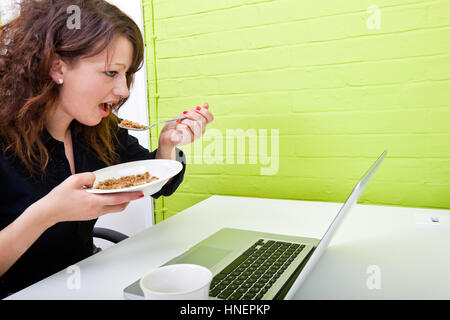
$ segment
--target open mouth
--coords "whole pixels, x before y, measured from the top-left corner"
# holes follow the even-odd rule
[[[102,110],[105,115],[108,115],[110,111],[111,109],[112,111],[113,104],[111,103],[101,103],[100,105],[99,103],[99,108]]]
[[[108,109],[108,105],[106,103],[102,103],[101,105],[100,103],[100,109],[101,107],[103,111],[107,111]]]

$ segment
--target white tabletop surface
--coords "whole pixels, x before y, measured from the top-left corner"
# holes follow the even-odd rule
[[[296,295],[296,299],[450,299],[450,210],[442,210],[366,205],[356,205],[349,213],[333,238],[327,250]],[[123,299],[123,289],[149,271],[183,252],[198,242],[222,228],[229,227],[276,233],[321,238],[343,204],[334,203],[222,196],[213,196],[148,229],[76,264],[74,268],[65,269],[7,298],[12,299]],[[418,224],[427,216],[434,216],[440,219],[440,223]],[[80,282],[73,282],[75,275]]]

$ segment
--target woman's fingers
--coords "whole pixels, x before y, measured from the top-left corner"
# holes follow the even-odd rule
[[[214,120],[214,116],[213,115],[209,110],[209,106],[206,102],[205,105],[204,103],[200,109],[196,108],[196,111],[204,117],[206,118],[208,124]]]
[[[194,141],[195,134],[193,129],[187,124],[192,120],[186,119],[185,118],[184,122],[178,125],[176,130],[174,130],[171,139],[172,141],[177,142],[177,145],[185,145],[190,143]]]
[[[71,179],[71,181],[75,186],[76,189],[82,188],[84,186],[88,187],[92,187],[95,181],[96,177],[94,173],[90,172],[83,172],[85,173],[81,173],[70,176],[68,179]]]
[[[126,203],[123,203],[115,205],[108,205],[103,207],[102,214],[115,213],[119,212],[124,211],[129,204],[129,202],[124,202]]]
[[[196,131],[203,132],[203,128],[205,128],[207,123],[207,119],[202,115],[196,111],[195,110],[191,110],[189,111],[185,111],[184,115],[188,117],[180,122],[183,123],[191,127],[194,132]],[[196,130],[195,126],[199,127]]]
[[[212,114],[209,110],[209,106],[206,102],[202,107],[198,106],[188,111],[184,111],[183,114],[184,115],[193,120],[201,121],[203,125],[204,126],[214,120],[214,116]]]
[[[122,193],[102,194],[90,194],[94,197],[91,203],[92,207],[91,208],[95,215],[99,216],[107,213],[118,212],[125,210],[125,209],[131,201],[133,201],[143,197],[143,194],[140,192],[126,192]]]
[[[191,139],[183,139],[186,141],[192,142],[197,139],[201,137],[205,132],[206,126],[209,122],[213,121],[214,118],[212,114],[209,110],[209,105],[205,103],[202,107],[198,106],[190,111],[186,111],[183,113],[187,118],[183,120],[179,123],[187,126],[190,130],[192,132]]]
[[[188,134],[187,141],[188,139],[190,143],[197,139],[201,137],[204,131],[205,126],[202,126],[202,124],[198,122],[200,121],[196,121],[189,119],[185,119],[180,126],[182,130]]]
[[[174,146],[179,145],[179,146],[189,144],[200,138],[205,133],[207,124],[214,120],[213,114],[209,111],[209,105],[206,103],[201,106],[198,106],[189,111],[185,111],[177,117],[185,116],[185,119],[174,122],[168,122],[163,129],[160,136],[160,143],[168,143]]]
[[[202,122],[203,126],[205,126],[212,121],[213,121],[214,118],[212,114],[209,110],[209,105],[206,109],[206,107],[197,107],[193,109],[187,113],[189,115],[194,119]]]
[[[125,192],[121,193],[101,194],[96,194],[98,200],[100,205],[102,206],[119,205],[124,203],[128,203],[131,201],[136,200],[142,197],[143,196],[142,192]]]

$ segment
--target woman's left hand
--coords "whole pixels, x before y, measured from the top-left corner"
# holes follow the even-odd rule
[[[214,120],[213,114],[209,111],[209,105],[207,103],[185,112],[176,117],[186,116],[187,118],[180,121],[175,121],[167,123],[161,131],[159,139],[159,145],[158,149],[162,148],[171,150],[178,146],[189,144],[200,138],[205,132],[207,124]]]

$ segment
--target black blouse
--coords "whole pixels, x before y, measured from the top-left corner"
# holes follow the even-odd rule
[[[0,298],[7,296],[55,273],[93,254],[93,229],[97,219],[87,221],[60,222],[46,230],[0,279]],[[32,204],[40,199],[71,175],[69,163],[65,155],[64,143],[55,139],[45,130],[43,134],[43,141],[48,149],[51,158],[46,169],[47,174],[30,177],[21,161],[8,161],[3,155],[3,145],[0,140],[0,179],[2,187],[0,194],[0,231],[8,226]],[[154,159],[157,151],[150,152],[139,144],[136,138],[128,134],[127,130],[120,128],[118,134],[119,144],[116,149],[119,155],[121,163],[139,160]],[[76,173],[91,172],[107,166],[97,158],[91,149],[76,137],[72,136],[74,160]],[[183,152],[177,148],[177,160],[183,163],[183,169],[173,180],[151,197],[170,196],[178,187],[183,179],[186,167],[186,162]]]

